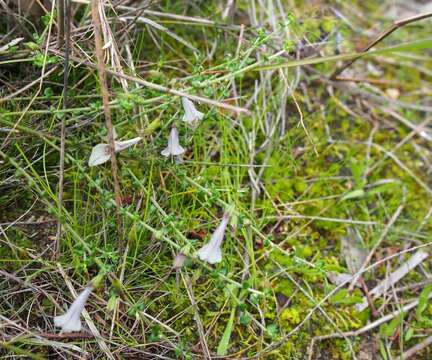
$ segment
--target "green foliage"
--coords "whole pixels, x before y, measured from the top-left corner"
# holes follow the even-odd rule
[[[359,303],[363,302],[362,301],[362,296],[359,294],[349,294],[348,290],[346,289],[341,289],[334,295],[329,299],[330,303],[337,305],[351,305]]]
[[[23,280],[22,285],[3,280],[1,312],[6,317],[44,331],[52,331],[52,315],[59,310],[46,293],[62,307],[70,295],[63,283],[68,278],[77,290],[103,271],[107,275],[87,307],[103,338],[109,334],[108,348],[159,352],[170,358],[193,359],[202,354],[197,325],[201,321],[210,352],[221,356],[302,359],[314,336],[356,329],[372,321],[370,310],[358,314],[354,307],[364,296],[360,290],[336,289],[327,277],[330,271],[347,272],[339,246],[348,226],[356,228],[367,251],[386,233],[370,264],[406,247],[429,242],[432,226],[427,218],[430,207],[427,141],[398,120],[401,116],[416,127],[425,117],[416,107],[430,90],[427,82],[430,70],[423,49],[430,47],[430,40],[424,38],[427,22],[396,31],[380,45],[375,55],[357,60],[349,69],[364,82],[329,82],[328,76],[342,60],[352,57],[334,56],[336,32],[343,35],[343,53],[352,53],[363,40],[351,29],[379,29],[389,21],[377,18],[376,4],[350,3],[353,11],[367,8],[372,17],[348,17],[352,28],[331,12],[303,2],[271,2],[283,7],[286,16],[275,16],[257,1],[253,20],[249,1],[238,1],[234,19],[221,20],[222,5],[213,1],[188,2],[164,1],[154,5],[165,17],[149,13],[144,15],[175,33],[183,42],[154,27],[137,22],[122,34],[114,12],[106,9],[115,38],[124,35],[130,45],[131,59],[119,41],[124,72],[156,84],[230,105],[247,106],[251,114],[237,114],[199,101],[194,104],[206,115],[196,128],[184,124],[180,97],[130,82],[127,94],[116,77],[108,76],[111,117],[121,140],[141,135],[141,143],[117,155],[123,204],[120,214],[122,229],[118,234],[111,164],[90,168],[86,164],[93,145],[108,141],[97,73],[84,65],[70,64],[68,108],[63,109],[62,66],[37,85],[0,104],[0,128],[8,137],[0,152],[2,241],[0,249],[1,268]],[[56,32],[56,13],[44,16],[33,40],[2,53],[2,78],[7,92],[40,76],[40,69],[64,61],[45,49],[50,25],[52,29],[50,47]],[[432,307],[427,299],[432,289],[429,285],[422,291],[397,292],[404,302],[419,296],[418,308],[374,329],[382,337],[379,352],[386,359],[403,342],[404,349],[415,344],[431,323]],[[195,252],[207,241],[229,206],[235,209],[222,246],[224,260],[215,266],[201,263]],[[88,6],[77,5],[75,15],[73,55],[94,57]],[[360,339],[317,341],[314,349],[335,359],[348,359],[363,346]],[[66,167],[62,212],[57,207],[60,120],[66,120]],[[172,125],[176,125],[186,152],[182,161],[160,157]],[[363,274],[368,285],[380,280],[398,265],[397,257]],[[10,358],[24,349],[41,347],[14,336],[16,348],[4,350]],[[53,257],[57,218],[63,223],[59,258]],[[96,341],[78,338],[73,342],[90,353],[100,351]],[[402,280],[408,284],[422,280],[422,273],[414,269]],[[400,90],[400,99],[390,101],[385,95],[389,85]],[[187,258],[180,269],[173,269],[173,259],[181,251]],[[367,61],[383,70],[380,78],[366,72]],[[400,206],[404,209],[389,230],[385,227]],[[266,350],[283,338],[283,344],[267,355]],[[397,119],[381,109],[384,105],[399,115]],[[192,19],[173,18],[167,14],[184,14]],[[388,340],[404,330],[397,342]],[[246,24],[240,37],[239,22]],[[281,48],[285,54],[271,58]],[[201,22],[206,18],[214,20],[216,24]]]
[[[389,323],[385,323],[380,326],[380,334],[384,337],[389,337],[393,336],[395,332],[401,325],[403,321],[405,315],[406,314],[402,313],[401,314],[392,319]]]

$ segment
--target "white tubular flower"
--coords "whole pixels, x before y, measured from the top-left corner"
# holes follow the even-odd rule
[[[118,152],[128,148],[138,143],[141,139],[141,137],[137,137],[132,139],[121,141],[115,141],[115,152]]]
[[[192,125],[200,120],[204,117],[204,114],[196,109],[195,106],[192,101],[185,97],[182,97],[182,103],[185,113],[183,117],[183,121],[187,122],[188,124]]]
[[[84,290],[75,300],[72,304],[69,309],[65,314],[58,316],[54,317],[54,322],[55,326],[60,327],[62,332],[72,332],[81,330],[82,326],[80,319],[81,314],[84,309],[85,304],[89,296],[93,289],[93,286],[87,286]]]
[[[187,258],[182,252],[179,252],[175,257],[173,263],[173,268],[177,270],[183,267],[184,264]]]
[[[166,157],[173,156],[177,156],[182,154],[186,151],[185,150],[179,143],[178,131],[177,130],[175,126],[173,126],[170,133],[168,140],[168,145],[160,154]]]
[[[225,213],[221,222],[215,231],[212,235],[210,241],[200,249],[198,250],[197,254],[200,259],[207,262],[211,264],[219,263],[222,259],[221,246],[229,220],[229,215]]]
[[[102,164],[106,162],[110,159],[110,153],[108,144],[101,143],[93,147],[88,163],[89,166],[96,166]],[[139,142],[141,140],[140,136],[135,138],[123,141],[115,141],[115,152],[119,152],[132,146]]]
[[[104,163],[110,159],[109,144],[105,144],[101,143],[103,144],[97,144],[97,145],[93,147],[88,163],[89,166],[96,166],[101,164]]]

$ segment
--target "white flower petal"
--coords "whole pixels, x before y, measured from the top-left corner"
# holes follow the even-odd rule
[[[79,317],[77,318],[75,317],[73,318],[62,326],[62,332],[76,332],[81,331],[82,327],[82,324]]]
[[[178,132],[176,128],[172,127],[168,140],[168,146],[160,153],[164,156],[167,157],[171,155],[172,156],[177,156],[182,154],[186,151],[185,150],[179,143]]]
[[[118,152],[128,148],[138,143],[141,139],[141,137],[137,137],[135,138],[123,141],[116,141],[115,144],[115,152]]]
[[[96,166],[104,163],[108,161],[110,157],[109,145],[101,143],[93,147],[88,163],[89,166]],[[141,139],[141,137],[137,137],[135,138],[123,141],[115,141],[115,152],[119,152],[132,146],[139,142]]]
[[[54,317],[54,325],[58,327],[62,327],[69,322],[72,314],[69,312],[68,312],[64,314],[59,316]]]
[[[60,316],[56,316],[54,319],[54,323],[56,327],[61,327],[63,332],[65,332],[80,331],[82,327],[81,320],[80,322],[80,317],[75,315],[75,313],[71,313],[67,312],[66,314]]]
[[[199,251],[198,249],[197,256],[203,261],[205,261],[211,264],[213,264],[221,262],[222,258],[221,250],[220,246],[214,246],[214,244],[208,244],[204,245]]]
[[[164,157],[168,157],[170,156],[170,152],[169,148],[165,148],[165,149],[161,151],[161,155],[166,156]]]
[[[84,308],[86,302],[89,296],[93,290],[93,287],[89,286],[88,286],[81,292],[72,304],[69,310],[78,311],[80,314]]]
[[[54,323],[56,327],[61,327],[62,331],[65,332],[80,331],[82,326],[81,324],[80,317],[83,310],[86,302],[89,296],[93,289],[94,288],[90,286],[85,288],[83,292],[77,297],[68,310],[65,314],[58,316],[54,317]]]
[[[199,120],[201,120],[204,116],[204,114],[196,110],[195,112],[189,112],[185,113],[182,119],[185,122],[192,124]]]
[[[221,244],[224,237],[227,225],[229,221],[229,217],[226,213],[218,227],[212,235],[210,242],[211,243],[215,243],[220,245]]]
[[[110,159],[109,148],[108,144],[97,144],[97,145],[93,147],[88,163],[89,166],[96,166],[104,163]]]
[[[180,269],[184,264],[187,258],[183,253],[179,252],[175,257],[173,263],[173,268],[176,269]]]
[[[197,255],[201,260],[213,264],[220,262],[222,259],[221,247],[222,243],[229,220],[228,214],[225,214],[221,222],[215,231],[212,235],[208,243],[204,245],[201,249],[198,250]]]
[[[183,154],[185,151],[185,149],[181,146],[178,144],[176,144],[172,146],[170,152],[171,150],[171,155],[176,156]]]
[[[192,101],[185,97],[182,97],[182,103],[185,113],[182,119],[184,121],[190,124],[192,124],[200,120],[204,117],[204,114],[196,109],[195,106]]]

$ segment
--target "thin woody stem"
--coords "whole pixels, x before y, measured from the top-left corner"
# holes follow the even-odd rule
[[[115,148],[113,126],[109,104],[109,93],[103,53],[102,34],[101,35],[102,30],[100,18],[100,10],[101,8],[99,0],[92,0],[91,3],[95,42],[97,61],[97,67],[100,81],[104,115],[107,129],[108,129],[108,134],[109,150],[111,155],[112,177],[113,175],[116,210],[116,214],[118,235],[122,239],[122,225],[120,216],[120,212],[122,204],[120,184],[118,174],[118,167],[115,154]]]
[[[67,18],[67,14],[65,17],[66,7],[68,6],[64,3],[69,0],[58,0],[58,6],[57,4],[58,14],[58,38],[57,45],[60,50],[62,46],[63,46],[65,33],[65,22]]]
[[[61,138],[60,147],[59,175],[58,196],[58,200],[59,218],[57,223],[57,227],[55,243],[55,256],[58,257],[60,250],[60,240],[62,232],[61,216],[63,204],[64,180],[65,147],[65,134],[66,118],[67,114],[65,112],[61,120],[61,129],[60,134]],[[71,0],[60,0],[59,3],[63,3],[63,7],[64,15],[63,19],[65,23],[63,25],[64,34],[62,34],[62,44],[65,39],[64,77],[63,80],[63,110],[67,109],[68,105],[68,87],[69,65],[70,41],[70,28]],[[62,21],[61,17],[58,21]],[[63,39],[63,35],[66,37]]]
[[[336,69],[330,77],[331,80],[335,80],[339,74],[341,74],[344,70],[350,66],[366,52],[385,38],[391,34],[398,29],[413,22],[419,21],[427,18],[432,17],[432,12],[427,12],[429,13],[424,13],[420,14],[407,18],[401,19],[396,21],[390,26],[386,29],[380,33],[371,41],[360,51],[360,55],[348,61],[338,69]]]

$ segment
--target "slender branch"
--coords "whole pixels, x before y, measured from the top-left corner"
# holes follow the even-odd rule
[[[64,113],[61,120],[60,143],[60,157],[58,195],[58,204],[59,216],[57,224],[55,243],[55,256],[58,257],[60,250],[60,240],[62,233],[62,222],[61,217],[63,205],[64,181],[65,146],[65,141],[66,113]],[[63,24],[64,36],[66,37],[65,42],[64,72],[63,85],[63,109],[66,110],[68,106],[68,82],[69,70],[70,36],[70,26],[71,4],[70,0],[60,0],[59,3],[63,3],[64,16],[63,19],[65,23]],[[59,23],[61,20],[59,17]]]
[[[63,45],[64,42],[65,30],[66,25],[65,22],[68,17],[68,13],[67,15],[65,14],[67,5],[66,6],[66,2],[68,2],[68,0],[58,0],[57,9],[58,7],[58,42],[57,40],[58,45],[57,45],[59,49],[61,49]]]
[[[127,79],[126,80],[160,92],[182,97],[186,97],[192,100],[212,106],[223,108],[232,112],[237,113],[251,114],[250,110],[240,107],[234,106],[229,104],[204,97],[187,93],[187,91],[193,90],[191,87],[180,90],[170,88],[157,84],[147,81],[137,77],[119,73],[113,70],[107,69],[106,68],[105,72],[110,75],[119,78]],[[76,63],[80,66],[86,66],[92,68],[97,68],[97,65],[77,57],[71,55],[70,60]],[[55,49],[50,48],[50,52],[58,56],[63,56],[63,54]]]
[[[396,21],[390,26],[382,32],[380,33],[371,41],[360,51],[360,55],[348,61],[338,69],[336,69],[330,77],[331,80],[335,80],[337,76],[343,72],[347,68],[350,66],[365,53],[388,36],[398,29],[413,22],[432,17],[432,12],[426,12],[428,13],[423,13],[407,18],[401,19]]]
[[[397,360],[407,360],[411,358],[419,352],[427,348],[432,345],[432,336],[429,336],[422,342],[412,347],[396,358],[394,359]]]
[[[113,131],[113,126],[109,104],[109,93],[103,53],[102,32],[100,12],[101,7],[99,0],[91,0],[91,7],[92,17],[94,28],[94,32],[97,62],[97,67],[99,75],[105,120],[108,131],[109,149],[111,155],[112,177],[113,175],[116,210],[116,215],[118,234],[121,238],[122,228],[120,215],[121,205],[121,192],[118,174],[118,167],[115,154],[115,147]]]
[[[374,305],[373,300],[371,296],[368,288],[363,276],[360,276],[359,278],[359,282],[362,288],[364,293],[367,300],[367,303],[370,307],[372,312],[372,316],[375,318],[378,317],[378,312]]]
[[[72,340],[93,339],[94,337],[95,336],[89,333],[82,332],[76,333],[52,333],[44,332],[42,333],[38,333],[32,334],[36,337],[53,340]],[[3,341],[10,341],[17,338],[17,336],[15,335],[0,335],[0,340]]]

